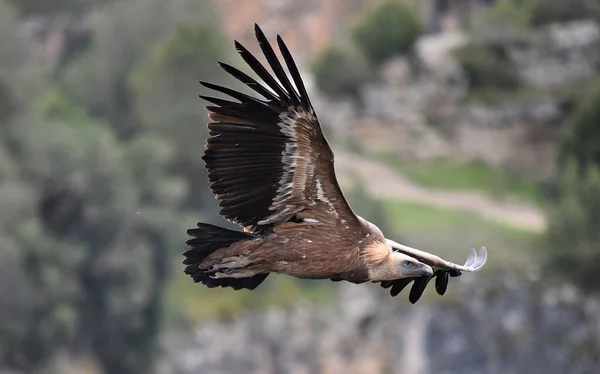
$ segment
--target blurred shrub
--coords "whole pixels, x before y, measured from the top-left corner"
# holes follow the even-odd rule
[[[471,91],[505,90],[514,90],[520,86],[520,79],[516,69],[502,48],[498,46],[468,45],[454,51],[454,55],[458,62],[461,66],[467,78],[469,87]]]
[[[594,91],[589,99],[582,103],[581,107],[573,114],[567,124],[559,156],[559,164],[563,166],[572,159],[577,165],[580,172],[584,172],[591,166],[600,167],[600,82],[599,80]]]
[[[500,1],[493,6],[486,10],[484,17],[488,22],[505,22],[517,27],[526,27],[530,21],[530,15],[518,1]]]
[[[573,20],[595,18],[600,19],[600,0],[573,0],[567,1],[545,0],[521,0],[517,2],[522,4],[530,16],[530,21],[532,26],[537,27],[556,22],[565,22]]]
[[[315,77],[317,86],[326,94],[332,96],[339,96],[347,94],[353,95],[357,94],[360,87],[369,77],[369,64],[361,53],[349,47],[330,46],[319,54],[311,64],[311,68]]]
[[[600,263],[600,168],[591,168],[583,177],[578,174],[574,164],[566,168],[561,183],[562,194],[559,201],[549,212],[549,224],[544,240],[545,247],[547,251],[544,265],[547,273],[570,281],[586,292],[600,292],[600,273],[597,268]]]
[[[189,186],[196,186],[194,191],[188,197],[187,203],[195,207],[206,207],[205,203],[215,201],[209,189],[196,189],[200,186],[206,185],[206,169],[199,155],[200,149],[199,145],[206,138],[206,127],[198,124],[206,123],[206,113],[201,109],[204,102],[197,97],[202,88],[197,80],[204,80],[215,83],[220,83],[229,76],[217,66],[216,61],[223,60],[226,55],[225,49],[228,43],[224,43],[220,34],[210,27],[183,25],[175,29],[172,33],[157,41],[151,52],[134,66],[129,77],[129,86],[132,92],[132,103],[140,121],[140,131],[150,131],[177,145],[177,151],[172,163],[172,171],[187,181]]]
[[[71,100],[85,108],[87,112],[106,121],[116,130],[120,137],[129,137],[138,129],[139,119],[132,106],[133,97],[129,79],[132,69],[154,51],[156,44],[174,33],[181,24],[200,25],[218,30],[217,19],[212,1],[182,0],[125,0],[113,1],[106,5],[95,15],[92,31],[92,42],[88,50],[71,62],[64,68],[60,77],[63,89]],[[197,86],[197,78],[187,79]],[[205,66],[197,66],[197,72],[202,72]],[[193,94],[197,101],[197,91]],[[196,49],[203,49],[197,45]]]
[[[145,135],[127,143],[120,142],[108,125],[85,117],[83,112],[58,92],[52,91],[12,122],[6,132],[15,145],[11,160],[15,167],[6,166],[0,182],[0,244],[11,252],[0,261],[9,261],[10,272],[0,274],[0,284],[12,286],[18,293],[0,302],[0,337],[5,334],[10,344],[0,346],[0,362],[23,372],[32,372],[37,367],[42,367],[59,351],[68,347],[85,345],[87,351],[99,360],[106,373],[147,373],[152,364],[160,328],[163,292],[170,271],[171,251],[183,229],[178,221],[182,216],[176,208],[182,196],[180,182],[166,174],[170,150],[164,140]]]
[[[574,20],[594,18],[600,19],[600,0],[574,0],[568,1],[546,0],[509,0],[499,2],[485,11],[482,20],[481,26],[486,27],[492,26],[499,21],[519,28],[524,27],[540,27],[551,23],[566,22]]]
[[[357,20],[351,31],[352,38],[358,47],[368,58],[371,62],[378,64],[395,55],[402,54],[410,51],[418,37],[422,34],[423,29],[418,15],[416,11],[408,5],[401,1],[397,0],[384,0],[377,3]]]
[[[16,105],[12,90],[10,86],[4,81],[0,77],[0,128],[11,118],[14,113],[16,109]]]
[[[22,373],[34,373],[62,353],[84,352],[100,363],[104,373],[152,373],[162,327],[163,296],[173,265],[182,263],[177,249],[186,226],[205,217],[206,210],[183,202],[189,185],[204,190],[206,179],[198,153],[206,131],[198,93],[200,73],[213,77],[219,43],[200,38],[195,29],[177,30],[181,24],[191,24],[208,30],[201,35],[214,36],[216,20],[209,1],[185,0],[115,0],[98,7],[91,24],[93,37],[86,50],[51,75],[33,59],[27,60],[26,44],[19,39],[17,14],[5,1],[0,0],[0,185],[0,355],[0,368]],[[194,183],[178,178],[174,170],[184,158],[190,159],[199,171],[187,169]],[[137,82],[134,91],[132,75],[149,84]],[[183,209],[194,209],[194,217],[187,216]]]
[[[549,212],[549,226],[544,240],[548,251],[546,261],[546,270],[571,281],[586,291],[600,291],[600,274],[597,267],[600,262],[600,81],[591,97],[574,113],[566,126],[558,161],[559,165],[559,173],[557,203]]]
[[[49,90],[41,99],[39,105],[41,113],[45,119],[51,120],[79,122],[88,120],[87,115],[81,107],[74,105],[67,98],[63,93],[57,90]]]
[[[501,1],[490,7],[484,9],[474,20],[472,26],[472,34],[474,39],[487,41],[510,40],[524,36],[530,28],[531,19],[531,15],[528,9],[521,4],[515,1]]]

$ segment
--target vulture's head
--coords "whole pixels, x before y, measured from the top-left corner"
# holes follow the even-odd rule
[[[429,277],[433,274],[433,270],[431,266],[422,262],[415,258],[394,249],[388,241],[383,241],[375,240],[366,247],[363,254],[369,269],[369,277],[371,281],[376,282],[409,278]]]
[[[426,276],[430,276],[434,273],[432,267],[426,264],[419,261],[412,257],[396,251],[391,254],[391,262],[393,269],[393,273],[396,279],[417,277]]]

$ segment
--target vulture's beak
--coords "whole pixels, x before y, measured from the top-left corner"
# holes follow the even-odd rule
[[[429,277],[433,275],[433,271],[432,267],[426,264],[422,263],[421,263],[419,268],[415,271],[416,274],[414,275],[419,276],[425,276]]]

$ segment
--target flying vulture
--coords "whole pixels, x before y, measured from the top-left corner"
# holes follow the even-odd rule
[[[488,251],[483,247],[477,253],[473,248],[462,266],[429,253],[400,244],[386,238],[379,228],[356,214],[343,196],[334,171],[334,154],[325,138],[295,62],[281,37],[277,35],[277,44],[291,78],[287,74],[261,29],[255,24],[256,38],[274,76],[243,46],[235,40],[235,47],[243,59],[261,80],[262,84],[243,72],[225,63],[219,63],[220,67],[261,96],[257,98],[229,88],[205,82],[199,82],[204,86],[238,101],[200,95],[203,99],[215,105],[205,106],[209,113],[209,134],[203,155],[211,191],[219,202],[220,214],[229,221],[242,227],[242,232],[203,223],[188,231],[187,249],[184,253],[185,274],[208,287],[224,287],[253,290],[272,272],[306,279],[325,279],[355,283],[374,282],[389,290],[393,297],[414,280],[409,296],[410,303],[417,302],[431,279],[435,278],[435,289],[440,296],[445,293],[450,277],[460,276],[462,272],[475,272],[484,267]]]

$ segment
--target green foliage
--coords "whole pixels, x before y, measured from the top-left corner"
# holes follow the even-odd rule
[[[457,61],[461,66],[466,76],[470,90],[478,92],[493,91],[509,91],[518,89],[521,83],[516,69],[501,47],[496,47],[472,45],[468,45],[453,51]]]
[[[559,278],[569,280],[586,291],[595,292],[600,291],[600,279],[595,265],[600,261],[600,81],[594,92],[578,109],[571,117],[566,125],[558,159],[558,195],[556,205],[549,210],[549,227],[543,243],[547,251],[545,255],[545,270]]]
[[[552,0],[510,0],[499,2],[484,12],[484,15],[479,23],[482,30],[487,27],[510,26],[515,27],[520,29],[541,27],[550,24],[592,18],[600,19],[600,1],[596,0],[573,0],[568,2]]]
[[[499,27],[504,27],[508,26],[520,29],[529,27],[531,21],[530,18],[530,13],[526,11],[523,6],[514,1],[500,1],[485,11],[480,22],[481,27],[488,27],[492,28]]]
[[[392,56],[409,52],[417,39],[422,33],[423,28],[418,15],[416,11],[404,2],[397,0],[384,0],[377,3],[357,20],[353,27],[351,32],[353,41],[363,53],[367,56],[369,60],[375,64],[379,64]]]
[[[171,34],[158,41],[152,51],[133,68],[130,77],[130,86],[134,95],[133,107],[139,118],[144,131],[149,131],[167,139],[178,147],[178,151],[173,161],[173,171],[187,180],[189,186],[199,186],[206,185],[206,177],[204,165],[199,155],[206,133],[206,127],[199,124],[206,123],[206,113],[201,109],[203,101],[197,97],[201,87],[197,80],[205,80],[218,83],[226,75],[215,62],[226,56],[224,49],[227,44],[223,42],[221,35],[210,28],[181,25]],[[196,188],[187,201],[191,206],[202,207],[208,201],[214,201],[208,190]]]
[[[84,108],[95,117],[99,117],[107,121],[121,137],[129,137],[142,126],[133,106],[134,97],[129,84],[133,68],[155,50],[157,41],[162,41],[172,35],[181,24],[200,25],[213,28],[214,32],[218,34],[214,10],[210,1],[183,0],[129,0],[112,2],[103,8],[93,25],[93,35],[91,47],[62,70],[60,78],[61,87],[70,99]],[[189,82],[197,84],[196,77],[206,66],[196,66],[196,72],[192,78],[188,77]],[[198,50],[203,46],[196,46]],[[215,65],[213,59],[211,66]]]
[[[261,286],[255,290],[251,291],[246,290],[236,291],[220,288],[208,290],[189,282],[189,277],[182,275],[174,278],[169,288],[169,293],[172,303],[180,306],[178,316],[185,323],[195,325],[210,319],[228,319],[249,311],[263,311],[270,308],[293,305],[301,302],[325,304],[332,301],[332,290],[336,287],[336,283],[306,280],[302,280],[284,275],[271,274]]]
[[[558,22],[564,22],[581,19],[586,19],[593,18],[600,19],[600,1],[596,0],[572,0],[567,2],[563,1],[547,0],[513,0],[521,4],[530,16],[531,25],[535,27],[543,26],[547,24]]]
[[[455,190],[480,192],[494,197],[514,199],[539,205],[544,205],[545,201],[541,195],[541,185],[535,181],[514,175],[507,171],[495,168],[479,161],[461,162],[442,160],[435,160],[424,162],[406,162],[396,155],[389,152],[375,151],[367,149],[356,142],[350,141],[346,146],[346,150],[355,154],[360,154],[365,157],[377,160],[388,165],[419,185]]]
[[[0,187],[0,207],[4,214],[11,214],[11,220],[2,226],[2,235],[13,249],[10,263],[24,271],[2,279],[0,283],[18,283],[24,290],[20,295],[26,302],[12,300],[23,308],[16,318],[0,318],[0,331],[6,331],[12,343],[0,349],[2,360],[28,371],[46,362],[56,350],[71,344],[86,344],[108,372],[121,373],[147,372],[158,336],[162,295],[169,273],[168,267],[174,232],[184,232],[174,223],[179,214],[173,209],[181,199],[182,193],[164,193],[177,182],[165,175],[165,144],[157,139],[140,138],[131,144],[120,144],[109,126],[81,117],[81,111],[54,91],[46,96],[41,105],[32,105],[33,113],[20,118],[7,130],[16,150],[11,155],[20,165]],[[44,108],[52,110],[36,112],[34,108]],[[139,178],[148,173],[154,178]],[[29,300],[26,295],[39,295]],[[38,335],[41,330],[45,331],[45,337]]]
[[[470,44],[455,49],[452,53],[456,61],[461,67],[467,80],[471,98],[483,101],[494,99],[501,101],[523,90],[518,72],[508,54],[507,48],[512,45],[527,42],[531,30],[530,23],[530,14],[524,5],[510,0],[498,2],[493,6],[486,8],[475,17],[472,23]]]
[[[482,162],[466,162],[436,161],[416,163],[407,163],[392,154],[375,154],[374,157],[388,164],[418,184],[425,186],[467,191],[474,191],[484,193],[494,197],[513,198],[539,205],[543,203],[537,183],[533,181],[518,177],[507,172],[490,166]]]
[[[566,126],[558,161],[561,167],[572,161],[575,162],[580,172],[584,172],[590,167],[600,167],[600,81],[598,81],[594,91],[582,104],[569,120]]]
[[[7,83],[0,79],[0,127],[9,121],[15,112],[16,110],[16,105],[14,95],[11,88]]]
[[[40,103],[40,111],[42,116],[47,119],[51,120],[76,122],[77,121],[87,121],[87,115],[84,110],[80,107],[73,105],[63,93],[57,90],[50,90],[45,94]]]
[[[32,373],[47,366],[58,353],[77,347],[97,361],[106,373],[148,373],[152,367],[163,319],[164,293],[174,269],[180,269],[181,241],[187,227],[214,214],[197,208],[193,217],[181,208],[192,186],[204,191],[203,171],[196,173],[178,162],[183,159],[190,160],[200,169],[199,154],[204,138],[197,82],[219,56],[217,43],[207,48],[210,39],[201,39],[195,28],[178,28],[182,24],[194,24],[207,35],[214,21],[209,3],[192,0],[132,0],[112,3],[99,8],[89,49],[60,69],[57,75],[44,75],[45,67],[24,59],[23,44],[15,35],[16,16],[5,3],[0,3],[0,94],[3,113],[0,142],[0,293],[0,358],[1,366]],[[151,110],[154,103],[144,101],[156,82],[164,83],[164,99],[174,92],[190,97],[185,106],[161,105],[163,124],[137,112]],[[185,152],[176,142],[184,137],[166,136],[172,119],[193,124],[198,136]],[[140,97],[135,96],[131,85],[137,66],[154,66],[147,70],[150,85],[136,84]],[[194,184],[177,176],[176,165],[195,177]],[[175,87],[167,89],[168,84],[180,85],[188,90],[182,93]],[[177,39],[183,43],[167,43],[168,39]]]
[[[131,87],[136,95],[138,108],[144,124],[151,127],[167,133],[172,133],[174,124],[180,122],[170,116],[174,114],[182,119],[182,121],[189,122],[191,118],[198,117],[203,114],[198,109],[199,100],[197,96],[200,87],[197,80],[189,77],[205,78],[211,81],[215,81],[215,77],[224,74],[214,62],[225,55],[223,39],[211,29],[206,27],[193,27],[186,24],[177,28],[174,32],[158,42],[146,58],[141,60],[134,68],[130,76]]]
[[[596,167],[589,169],[583,178],[576,169],[575,164],[569,163],[562,176],[561,183],[562,194],[559,201],[549,212],[549,226],[543,242],[546,251],[544,258],[545,269],[548,275],[561,279],[566,279],[587,292],[600,292],[600,276],[598,272],[598,265],[600,258],[600,168]]]
[[[199,65],[203,67],[210,65],[214,65],[214,61],[210,58],[215,55],[219,56],[223,55],[223,38],[209,27],[195,27],[187,24],[179,26],[175,31],[173,35],[168,37],[166,41],[158,44],[151,55],[148,68],[155,68],[154,73],[164,73],[164,69],[171,69],[176,72],[180,69],[193,70],[197,70]]]
[[[531,30],[531,14],[528,8],[517,1],[508,0],[496,2],[493,6],[485,8],[474,18],[471,27],[471,32],[473,39],[486,42],[512,42],[525,41]]]
[[[312,63],[311,67],[318,86],[322,92],[333,97],[344,95],[356,95],[361,85],[368,79],[370,68],[364,56],[354,49],[349,47],[330,46],[320,53]]]

